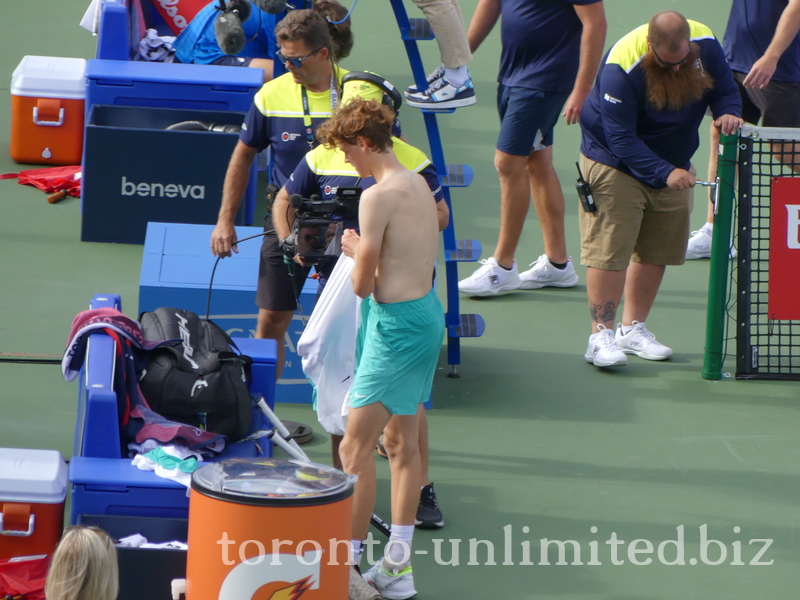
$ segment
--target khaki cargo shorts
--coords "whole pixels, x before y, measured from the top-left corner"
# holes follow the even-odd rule
[[[624,270],[630,261],[656,265],[682,265],[685,261],[687,245],[690,233],[690,217],[693,206],[693,189],[677,191],[670,188],[654,189],[621,171],[581,156],[581,170],[591,187],[597,211],[591,214],[580,209],[581,251],[581,264],[604,270]]]

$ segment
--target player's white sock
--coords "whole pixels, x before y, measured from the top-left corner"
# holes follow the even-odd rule
[[[360,564],[361,557],[363,553],[363,540],[351,540],[351,545],[352,559],[355,565]]]
[[[410,562],[411,554],[411,546],[415,525],[401,525],[391,524],[390,539],[387,545],[384,553],[384,557],[391,566],[398,566]]]

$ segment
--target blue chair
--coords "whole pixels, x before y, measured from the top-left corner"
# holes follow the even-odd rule
[[[69,477],[72,492],[71,511],[71,524],[78,523],[82,515],[111,515],[168,518],[188,518],[188,491],[184,486],[133,466],[123,450],[119,429],[117,394],[114,388],[115,341],[102,331],[91,335],[82,372],[79,377],[78,412],[73,453],[69,468]],[[270,407],[274,407],[275,375],[277,344],[274,340],[251,340],[244,351],[254,359],[252,393],[263,396]],[[272,456],[272,444],[267,438],[261,438],[258,442],[244,441],[231,444],[216,460],[234,457]],[[120,296],[97,294],[91,301],[90,308],[112,307],[121,310]],[[255,407],[250,433],[270,427],[269,423]]]

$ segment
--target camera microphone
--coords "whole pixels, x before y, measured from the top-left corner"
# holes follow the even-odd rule
[[[269,14],[279,14],[287,8],[287,2],[284,0],[254,0],[255,5],[261,10]]]
[[[219,13],[214,24],[215,37],[220,48],[226,55],[236,55],[243,50],[246,40],[242,23],[247,21],[251,13],[251,6],[249,0],[219,0],[220,5],[217,9]]]
[[[296,193],[291,195],[289,199],[289,203],[291,207],[297,209],[301,208],[304,202],[303,197],[299,194]]]

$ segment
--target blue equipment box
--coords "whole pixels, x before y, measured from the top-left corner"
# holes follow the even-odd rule
[[[248,112],[255,94],[263,85],[262,72],[258,69],[209,65],[192,65],[94,59],[89,59],[86,68],[86,101],[87,115],[90,107],[95,104],[131,106],[141,106],[239,112]]]
[[[216,223],[229,159],[238,141],[238,133],[174,130],[166,130],[173,124],[191,121],[206,121],[234,125],[241,122],[243,114],[214,111],[191,111],[174,109],[93,105],[85,130],[83,181],[81,188],[82,208],[81,241],[99,242],[143,243],[148,221],[173,222]],[[236,220],[237,224],[244,224],[246,205],[242,203]]]
[[[156,107],[202,111],[220,111],[238,113],[247,113],[252,105],[254,95],[263,85],[262,72],[258,69],[209,65],[189,65],[117,60],[89,59],[86,68],[86,114],[88,123],[92,106],[97,105]],[[249,183],[245,196],[245,212],[244,223],[248,225],[253,223],[256,205],[257,170],[255,163],[251,169]],[[154,148],[139,148],[141,155],[152,152]],[[84,142],[84,170],[87,165]],[[226,167],[230,155],[224,161]]]
[[[261,239],[257,238],[240,244],[238,253],[220,261],[215,271],[209,311],[208,306],[209,286],[216,259],[211,255],[209,241],[214,226],[150,222],[148,226],[143,255],[139,292],[139,311],[143,312],[166,306],[189,310],[203,317],[207,315],[235,338],[254,338],[258,311],[255,302]],[[311,403],[312,389],[302,370],[301,359],[296,352],[297,343],[303,330],[302,316],[296,311],[285,340],[285,355],[283,369],[275,390],[275,402]],[[300,302],[306,321],[310,316],[316,300],[318,283],[309,277],[300,295]],[[237,237],[241,239],[264,232],[262,228],[250,227],[236,227]],[[240,349],[245,355],[252,341],[242,339]]]

